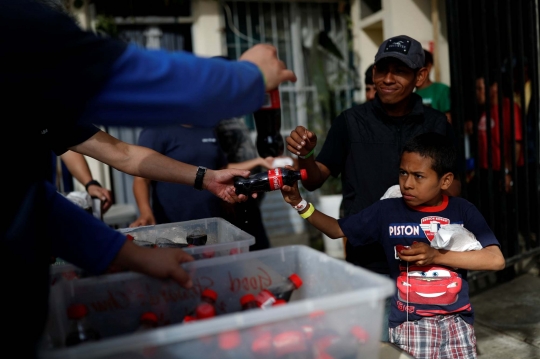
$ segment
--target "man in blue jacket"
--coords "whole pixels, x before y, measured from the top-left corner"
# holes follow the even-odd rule
[[[275,89],[282,81],[295,81],[295,75],[276,57],[276,49],[269,45],[258,45],[246,51],[238,61],[199,58],[188,53],[144,50],[81,30],[68,16],[32,0],[5,0],[0,3],[0,82],[3,88],[3,111],[10,116],[1,122],[6,137],[1,146],[4,154],[2,184],[5,189],[3,215],[0,221],[0,248],[3,258],[1,265],[4,280],[2,300],[5,323],[9,323],[9,331],[2,336],[3,348],[18,342],[17,357],[33,357],[46,320],[49,284],[48,277],[50,255],[55,254],[93,273],[104,273],[111,264],[163,278],[172,278],[185,286],[190,286],[189,276],[177,264],[192,258],[181,250],[161,252],[168,260],[159,260],[152,250],[135,246],[120,233],[112,229],[74,205],[57,193],[52,185],[46,183],[45,175],[50,169],[50,149],[60,153],[68,149],[90,155],[103,152],[102,131],[97,131],[91,124],[126,126],[140,126],[189,123],[214,127],[221,118],[241,115],[255,111],[263,104],[265,90]],[[209,171],[195,166],[175,164],[177,171],[169,169],[167,175],[180,183],[191,184],[200,189],[207,189],[228,201],[246,200],[235,196],[231,178],[239,171]],[[133,170],[162,171],[167,168],[167,163],[154,161],[155,157],[146,154],[132,159],[125,155],[112,158],[119,163],[139,163]],[[240,171],[246,177],[249,171]]]

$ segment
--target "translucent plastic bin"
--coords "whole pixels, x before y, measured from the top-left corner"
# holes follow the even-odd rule
[[[207,243],[203,246],[181,248],[186,252],[190,254],[197,260],[249,252],[249,247],[255,243],[255,238],[251,235],[235,226],[229,222],[221,218],[207,218],[196,220],[158,225],[118,229],[120,232],[131,235],[136,239],[142,240],[155,243],[157,238],[166,238],[174,242],[187,244],[186,237],[191,233],[198,231],[205,233],[207,236]],[[73,265],[62,260],[57,260],[57,263],[51,266],[50,277],[51,285],[57,284],[60,280],[67,280],[76,279],[88,275],[83,270]]]
[[[190,272],[195,287],[187,291],[171,281],[159,280],[135,273],[124,273],[64,282],[51,288],[50,313],[46,336],[56,347],[41,350],[40,358],[278,358],[290,351],[296,352],[295,358],[335,358],[378,358],[385,299],[393,294],[395,285],[387,278],[329,256],[306,246],[287,246],[187,263],[182,266]],[[261,290],[283,282],[292,273],[299,274],[304,284],[294,292],[289,303],[264,309],[240,310],[239,298],[246,293],[258,294]],[[102,340],[73,347],[63,347],[63,341],[67,334],[68,322],[65,308],[72,303],[85,303],[89,309],[89,324],[100,332]],[[201,291],[209,287],[218,293],[218,317],[187,323],[181,323],[183,317],[196,305]],[[157,314],[162,327],[141,333],[134,333],[140,315],[150,309]],[[334,340],[329,342],[324,335],[330,333]]]
[[[165,238],[177,243],[187,244],[186,237],[192,233],[199,232],[205,233],[207,237],[206,245],[195,247],[184,247],[183,250],[191,255],[196,259],[201,259],[210,258],[235,254],[249,252],[249,246],[255,244],[255,238],[251,235],[221,218],[216,217],[196,220],[157,225],[119,229],[118,231],[133,236],[135,240],[141,240],[153,243],[159,238]]]

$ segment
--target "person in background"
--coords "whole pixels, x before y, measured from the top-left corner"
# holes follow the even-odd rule
[[[320,187],[330,175],[337,177],[341,174],[344,216],[350,216],[378,201],[389,188],[397,183],[396,173],[399,166],[400,154],[406,142],[417,135],[426,132],[436,132],[449,137],[454,143],[456,141],[453,129],[442,112],[423,106],[421,97],[413,92],[415,87],[421,86],[427,76],[427,70],[424,66],[424,52],[419,41],[404,35],[386,39],[380,46],[375,58],[373,78],[376,88],[375,99],[344,111],[334,120],[320,152],[317,156],[313,155],[317,140],[317,134],[299,125],[287,139],[287,150],[298,156],[299,167],[307,171],[308,179],[301,182],[304,188],[312,192]],[[346,261],[380,274],[388,276],[390,272],[383,248],[379,243],[371,243],[359,250],[346,241]],[[459,181],[455,180],[448,190],[452,196],[460,193]],[[388,331],[383,329],[382,340],[388,340]],[[389,312],[389,302],[387,302],[386,316]]]
[[[100,160],[114,156],[117,162],[126,166],[132,173],[165,169],[165,174],[160,180],[171,179],[211,191],[230,201],[247,199],[234,194],[233,178],[237,175],[247,177],[250,171],[234,170],[213,171],[156,157],[153,153],[145,152],[134,158],[135,167],[126,164],[127,155],[109,154],[95,133],[78,137],[79,127],[94,124],[108,126],[154,126],[186,123],[212,127],[224,116],[228,118],[254,112],[262,106],[266,91],[272,90],[285,81],[296,81],[296,77],[277,56],[277,48],[266,44],[258,44],[245,51],[238,61],[222,61],[194,56],[188,53],[146,50],[83,30],[67,15],[35,0],[5,0],[0,2],[0,80],[6,90],[3,98],[4,112],[18,115],[16,119],[3,124],[4,132],[15,135],[24,145],[24,151],[13,151],[13,141],[2,141],[2,151],[11,154],[4,159],[3,166],[18,177],[3,176],[2,186],[9,189],[4,198],[5,209],[0,222],[0,250],[4,256],[0,266],[5,275],[3,284],[12,295],[2,297],[2,307],[11,309],[4,313],[4,319],[11,327],[2,337],[5,343],[25,342],[16,349],[18,357],[35,358],[47,316],[48,306],[50,256],[55,255],[93,274],[105,274],[111,265],[161,278],[170,278],[186,288],[192,286],[188,273],[178,264],[193,259],[181,249],[140,247],[128,240],[125,235],[113,229],[64,198],[45,177],[51,169],[50,152],[52,148],[58,156],[69,149]],[[76,151],[81,142],[91,146],[85,151]]]
[[[451,106],[450,87],[444,83],[431,81],[429,75],[433,67],[434,62],[432,53],[424,49],[425,61],[424,65],[428,70],[428,75],[424,83],[416,88],[416,93],[422,97],[423,103],[425,105],[433,108],[442,112],[446,115],[449,122],[451,123]]]
[[[133,191],[138,207],[140,215],[129,227],[170,223],[207,218],[222,217],[222,200],[208,191],[201,191],[189,186],[171,182],[155,181],[135,175],[133,183]],[[156,128],[154,127],[144,128],[139,135],[138,145],[155,151],[167,157],[187,164],[200,165],[213,170],[231,168],[249,170],[257,166],[263,166],[268,169],[272,164],[273,158],[262,159],[258,157],[251,161],[242,163],[228,163],[226,156],[220,146],[215,129],[206,127],[200,127],[184,125],[177,125]]]
[[[64,181],[68,180],[72,180],[71,175],[80,183],[85,186],[85,189],[92,198],[99,198],[101,205],[101,214],[106,213],[113,204],[112,195],[109,189],[103,188],[99,182],[93,178],[91,170],[85,157],[79,153],[71,151],[67,151],[59,156],[64,166],[62,166],[61,177]],[[56,183],[60,180],[60,176],[53,176],[52,183]],[[69,192],[73,191],[72,185],[71,187],[64,187],[64,192]],[[57,156],[53,154],[53,165],[57,165]],[[70,176],[65,176],[65,171],[67,171]],[[60,187],[56,184],[58,189]]]
[[[364,81],[365,85],[365,98],[366,102],[375,99],[376,89],[375,85],[373,81],[373,70],[374,64],[371,64],[365,72],[365,77]]]
[[[360,250],[370,243],[378,242],[383,246],[386,260],[389,264],[390,278],[396,282],[396,290],[391,300],[391,310],[389,318],[389,340],[417,359],[451,358],[476,359],[476,339],[474,331],[474,311],[470,302],[467,275],[467,270],[498,271],[505,267],[505,260],[501,252],[499,242],[483,217],[475,206],[463,198],[447,196],[445,192],[451,186],[456,159],[456,148],[453,141],[440,133],[423,133],[408,141],[403,148],[400,164],[396,171],[402,197],[380,200],[356,213],[338,220],[317,211],[313,205],[303,200],[296,183],[292,186],[283,186],[281,191],[286,202],[297,209],[300,216],[331,238],[347,238],[349,242]],[[459,224],[472,233],[481,245],[481,249],[462,252],[432,248],[430,244],[438,230],[449,224]]]
[[[489,129],[492,143],[488,143],[488,125],[486,103],[486,89],[485,78],[481,75],[476,80],[476,93],[477,103],[481,108],[480,119],[478,123],[478,153],[479,175],[472,178],[481,181],[478,201],[485,217],[495,225],[494,231],[500,234],[502,224],[507,223],[510,233],[514,233],[516,224],[510,220],[511,216],[503,217],[501,207],[501,201],[503,197],[507,197],[506,204],[506,210],[508,214],[515,211],[510,195],[513,189],[517,171],[525,166],[522,150],[522,123],[520,107],[515,103],[512,109],[509,97],[503,96],[502,111],[502,120],[499,116],[498,84],[496,80],[496,74],[490,75],[489,93]],[[490,205],[489,199],[492,195],[495,218],[490,218],[489,209]],[[490,167],[493,172],[495,186],[491,187],[488,182]],[[513,112],[515,137],[512,138],[511,112]],[[488,158],[488,147],[491,147],[491,166]],[[504,148],[503,161],[501,163],[501,148]],[[500,126],[503,126],[503,139],[500,135]],[[512,157],[512,146],[515,153],[515,158]],[[514,159],[518,168],[513,167]],[[513,144],[515,139],[515,147]]]

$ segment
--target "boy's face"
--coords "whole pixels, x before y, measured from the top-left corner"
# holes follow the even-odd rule
[[[401,158],[399,177],[399,182],[400,188],[403,198],[407,205],[413,207],[421,205],[426,206],[436,206],[442,204],[442,191],[448,189],[453,180],[453,173],[447,173],[439,179],[436,172],[432,168],[432,159],[429,157],[423,157],[416,153],[404,152]]]

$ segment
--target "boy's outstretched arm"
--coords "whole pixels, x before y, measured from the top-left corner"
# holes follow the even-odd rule
[[[497,271],[505,268],[505,260],[500,249],[497,245],[491,245],[478,250],[459,252],[432,248],[427,243],[419,242],[413,244],[411,248],[402,250],[398,255],[403,260],[415,265],[423,266],[432,264],[436,264],[468,270],[488,270]]]
[[[306,218],[306,220],[317,229],[332,239],[345,237],[336,219],[326,215],[313,208],[312,209],[312,204],[309,203],[303,210],[299,211],[299,215],[313,213]],[[283,186],[281,190],[283,197],[287,203],[291,204],[291,206],[296,206],[302,202],[302,198],[299,192],[297,182],[292,186]],[[293,168],[289,166],[285,166],[290,168],[291,170]]]
[[[141,247],[127,239],[112,263],[112,266],[145,274],[153,277],[165,279],[170,278],[177,282],[185,288],[192,288],[192,282],[188,274],[179,264],[195,260],[191,255],[178,248],[149,248]]]

